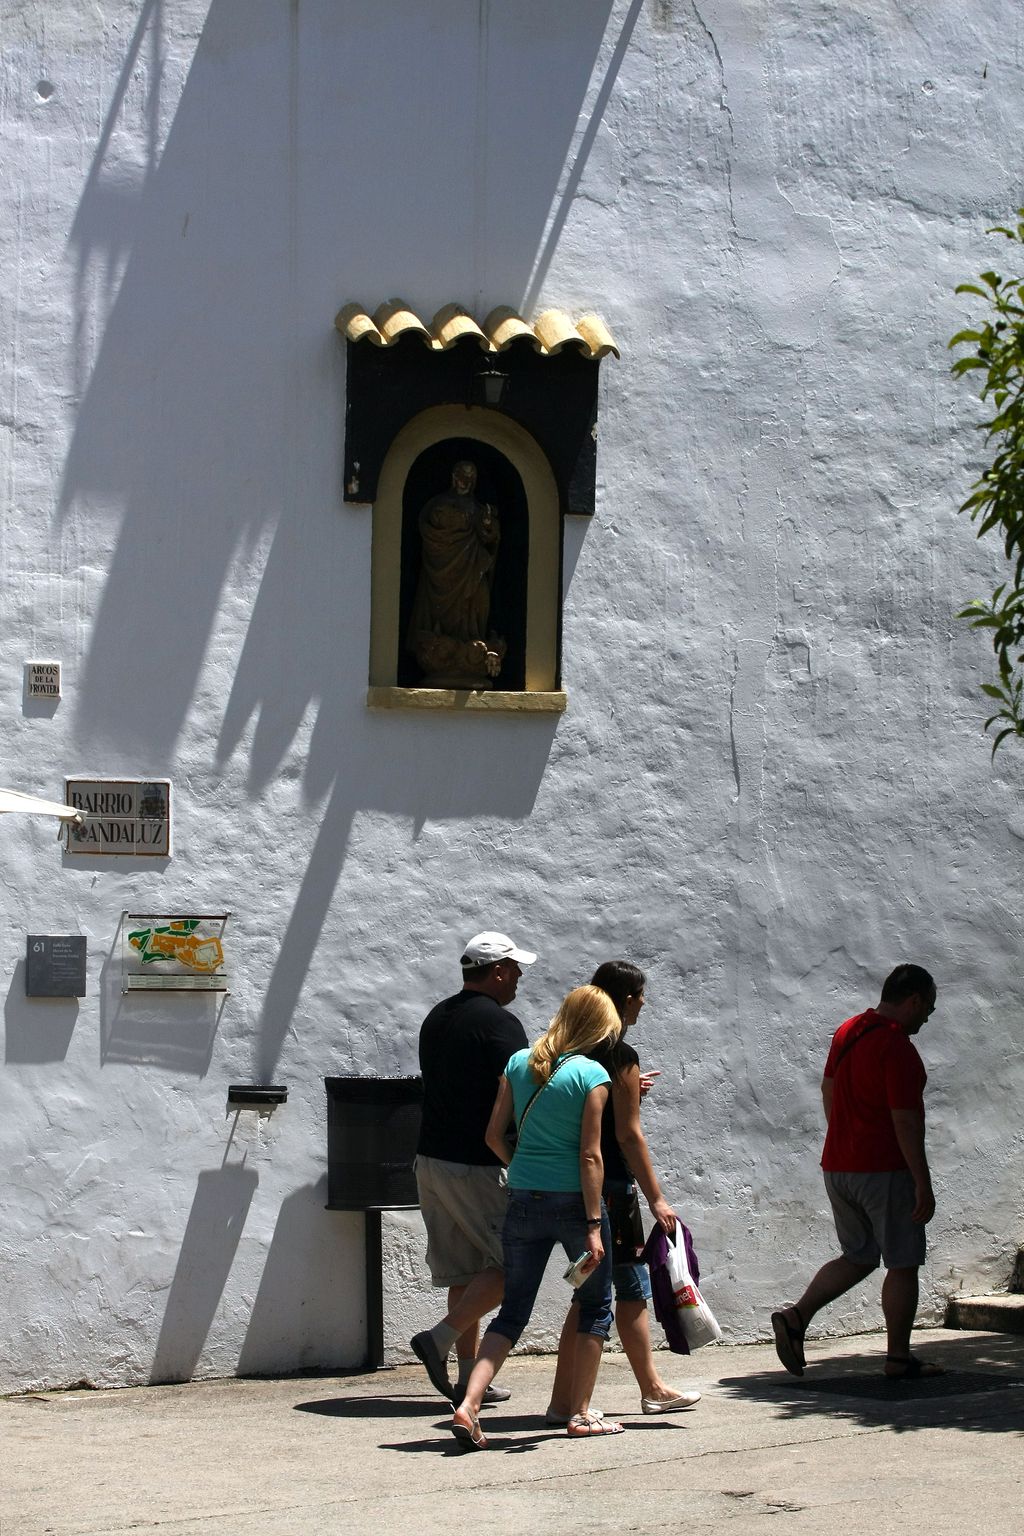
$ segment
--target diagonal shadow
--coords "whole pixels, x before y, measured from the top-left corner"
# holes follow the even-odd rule
[[[347,858],[354,816],[367,811],[408,818],[416,833],[430,820],[517,822],[531,813],[555,734],[552,722],[369,720],[364,707],[368,626],[368,518],[340,507],[344,350],[330,323],[342,301],[401,294],[423,311],[460,296],[485,308],[525,296],[554,251],[636,21],[639,0],[607,31],[621,0],[552,7],[548,0],[436,0],[420,8],[357,0],[253,8],[250,0],[211,0],[198,36],[165,0],[143,0],[107,109],[68,243],[76,308],[75,370],[82,396],[63,476],[59,513],[107,572],[77,690],[73,730],[78,748],[172,766],[183,734],[218,743],[208,779],[195,772],[196,796],[213,800],[237,753],[247,754],[246,796],[268,796],[283,779],[301,778],[292,864],[276,864],[269,900],[286,927],[264,1000],[255,1068],[262,1077],[275,1069]],[[554,89],[536,90],[538,37]],[[311,807],[326,801],[308,861]]]
[[[353,1305],[353,1297],[362,1293],[361,1245],[352,1232],[362,1223],[359,1215],[338,1214],[324,1222],[327,1181],[325,1175],[317,1181],[299,1186],[281,1200],[272,1238],[250,1313],[237,1365],[238,1376],[265,1376],[296,1369],[336,1370],[338,1363],[356,1347],[350,1333],[362,1331],[361,1304]]]
[[[191,1380],[222,1297],[258,1183],[257,1171],[240,1164],[230,1164],[201,1172],[168,1295],[149,1377],[150,1385]]]
[[[479,291],[481,305],[514,301],[527,287],[614,1],[554,9],[544,0],[502,5],[440,0],[422,8],[381,6],[378,0],[315,0],[253,12],[251,0],[211,0],[199,38],[165,37],[181,21],[161,0],[145,0],[116,81],[71,231],[69,247],[76,304],[76,370],[83,394],[63,475],[59,515],[121,523],[109,536],[109,568],[75,704],[78,744],[132,746],[164,761],[172,754],[190,709],[219,612],[253,586],[274,528],[293,522],[308,573],[324,558],[339,580],[318,615],[320,647],[333,644],[332,620],[361,606],[364,568],[352,558],[352,523],[339,518],[344,351],[330,324],[342,301],[401,293],[424,310]],[[270,711],[278,761],[316,687],[307,652],[291,642],[289,619],[304,612],[300,578],[273,633],[281,651],[257,696]],[[556,90],[532,91],[530,113],[522,112],[524,86],[535,79],[538,35]],[[365,677],[365,629],[361,646],[334,649],[348,675]],[[474,107],[438,82],[480,79]],[[164,658],[157,687],[143,686],[142,658]],[[271,701],[285,697],[296,709],[277,718]]]
[[[549,270],[581,183],[583,174],[611,96],[645,0],[631,0],[629,10],[624,20],[595,100],[584,122],[582,134],[564,186],[561,191],[522,301],[524,310],[530,312],[539,299]]]

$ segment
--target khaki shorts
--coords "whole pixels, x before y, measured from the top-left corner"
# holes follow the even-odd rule
[[[503,1167],[471,1165],[417,1155],[415,1166],[420,1205],[427,1233],[427,1261],[434,1287],[465,1285],[487,1268],[504,1269],[502,1234],[507,1204],[506,1171]]]
[[[844,1257],[853,1263],[874,1268],[882,1261],[887,1269],[919,1267],[926,1258],[926,1226],[911,1219],[916,1200],[914,1181],[908,1169],[889,1172],[824,1172],[825,1186],[832,1206],[837,1234]]]

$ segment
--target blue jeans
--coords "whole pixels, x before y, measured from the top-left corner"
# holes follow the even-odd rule
[[[650,1301],[652,1295],[648,1270],[646,1264],[636,1263],[614,1264],[612,1274],[616,1302]]]
[[[516,1344],[529,1321],[550,1255],[557,1243],[572,1262],[586,1250],[586,1212],[582,1193],[510,1189],[503,1233],[505,1276],[504,1298],[500,1310],[486,1331],[500,1334]],[[579,1303],[578,1332],[608,1337],[612,1322],[611,1287],[611,1233],[606,1209],[602,1200],[602,1241],[605,1257],[574,1295]]]

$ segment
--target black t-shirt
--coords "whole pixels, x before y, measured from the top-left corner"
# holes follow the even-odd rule
[[[511,1055],[529,1043],[519,1018],[484,993],[465,990],[438,1004],[426,1017],[419,1036],[419,1059],[424,1089],[422,1122],[417,1151],[422,1155],[475,1165],[494,1165],[501,1162],[485,1144],[484,1135],[504,1069]]]
[[[613,1103],[613,1093],[609,1092],[603,1113],[601,1129],[601,1147],[605,1180],[632,1180],[633,1176],[624,1158],[616,1137]],[[605,1042],[587,1054],[607,1070],[614,1080],[617,1071],[639,1066],[639,1058],[635,1050],[620,1038],[610,1048]]]

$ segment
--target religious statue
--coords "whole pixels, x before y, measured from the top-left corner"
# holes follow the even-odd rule
[[[500,523],[496,507],[476,500],[477,468],[471,461],[458,461],[452,469],[450,488],[428,499],[417,520],[421,544],[421,565],[407,641],[425,675],[421,686],[477,689],[490,687],[499,672],[507,648],[505,640],[488,629],[492,587],[500,537]]]

